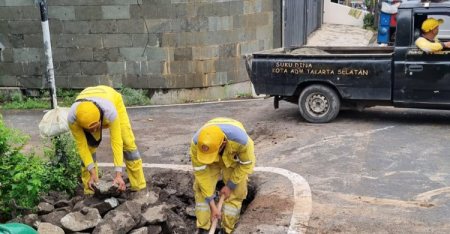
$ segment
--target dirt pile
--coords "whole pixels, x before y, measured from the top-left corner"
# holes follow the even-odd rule
[[[180,234],[191,234],[196,232],[195,204],[194,193],[192,189],[194,178],[191,172],[167,171],[149,173],[147,180],[147,188],[138,192],[127,191],[120,194],[116,192],[116,187],[112,185],[112,179],[102,178],[94,196],[76,196],[71,198],[55,193],[41,197],[42,202],[36,208],[36,214],[29,214],[20,218],[16,218],[10,221],[23,223],[33,227],[41,234],[87,233],[98,234],[102,233],[121,234],[129,233],[134,234],[146,233],[161,234],[175,233]],[[254,185],[249,185],[249,198],[243,203],[242,214],[255,193]],[[224,185],[220,182],[217,187],[219,189]]]

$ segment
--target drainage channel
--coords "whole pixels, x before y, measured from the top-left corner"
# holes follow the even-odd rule
[[[308,225],[309,220],[312,208],[312,199],[310,187],[307,181],[300,175],[285,169],[272,167],[255,167],[254,171],[259,172],[274,173],[282,176],[286,178],[291,182],[293,191],[292,198],[294,202],[292,213],[289,226],[287,232],[289,234],[302,234],[306,233],[306,229]],[[192,166],[188,165],[159,164],[143,163],[143,168],[156,168],[176,170],[189,172],[192,171]],[[98,167],[114,167],[114,163],[98,163]]]

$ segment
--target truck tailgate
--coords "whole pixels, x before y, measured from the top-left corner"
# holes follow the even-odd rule
[[[343,99],[364,100],[391,100],[391,91],[392,79],[391,75],[392,61],[392,54],[372,54],[368,55],[354,54],[347,54],[307,55],[281,54],[253,54],[251,80],[254,85],[257,94],[288,96],[298,95],[297,89],[300,85],[311,82],[315,83],[320,82],[329,84],[337,89]]]

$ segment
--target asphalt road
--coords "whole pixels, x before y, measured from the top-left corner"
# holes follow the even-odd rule
[[[129,108],[128,111],[138,147],[145,163],[189,164],[189,146],[192,135],[207,121],[215,117],[231,117],[241,121],[255,142],[255,152],[257,156],[257,167],[279,167],[300,174],[308,181],[312,192],[312,213],[306,233],[450,233],[450,176],[449,111],[398,109],[387,107],[379,107],[368,109],[362,112],[352,111],[342,111],[334,122],[326,124],[310,124],[301,119],[297,106],[293,104],[282,102],[279,109],[273,110],[272,98],[238,102],[224,102],[212,104],[177,105],[162,107]],[[26,149],[41,145],[37,127],[43,115],[42,110],[20,111],[12,111],[0,110],[5,123],[18,129],[32,138]],[[98,154],[100,162],[112,162],[111,151],[108,146],[109,134],[105,130],[104,139]]]

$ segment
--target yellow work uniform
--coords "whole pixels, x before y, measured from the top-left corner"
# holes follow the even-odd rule
[[[112,88],[107,86],[97,86],[84,89],[79,95],[76,100],[82,99],[95,103],[103,112],[102,128],[110,128],[111,143],[114,159],[115,171],[122,172],[122,168],[124,159],[131,186],[131,190],[136,191],[140,190],[146,187],[146,182],[143,172],[141,156],[135,144],[135,140],[123,100],[121,94],[116,91]],[[87,139],[82,127],[77,123],[76,110],[78,106],[81,102],[75,102],[71,107],[68,118],[69,127],[75,140],[82,162],[82,179],[85,187],[84,194],[90,194],[94,193],[89,188],[87,184],[90,178],[89,170],[95,167],[98,176],[98,171],[96,159],[96,152],[97,148],[89,146]],[[98,141],[101,136],[101,130],[96,132],[86,133],[91,134]]]
[[[197,149],[198,137],[201,129],[195,134],[191,142],[190,150],[195,179],[194,186],[196,205],[195,211],[197,219],[197,227],[204,229],[209,230],[211,225],[210,217],[211,215],[209,202],[215,198],[215,190],[220,174],[221,170],[223,181],[231,190],[230,196],[224,203],[222,217],[222,226],[228,234],[233,230],[236,222],[239,219],[242,202],[247,197],[247,186],[248,174],[252,173],[255,165],[254,144],[252,140],[247,134],[242,124],[236,120],[225,118],[216,118],[205,124],[204,127],[214,125],[218,126],[225,135],[226,142],[227,142],[222,154],[211,164],[204,164],[200,162],[197,157]]]
[[[432,52],[441,51],[444,47],[443,43],[440,42],[438,38],[433,39],[435,40],[430,40],[424,37],[419,37],[415,42],[416,46],[420,49],[425,52]]]

